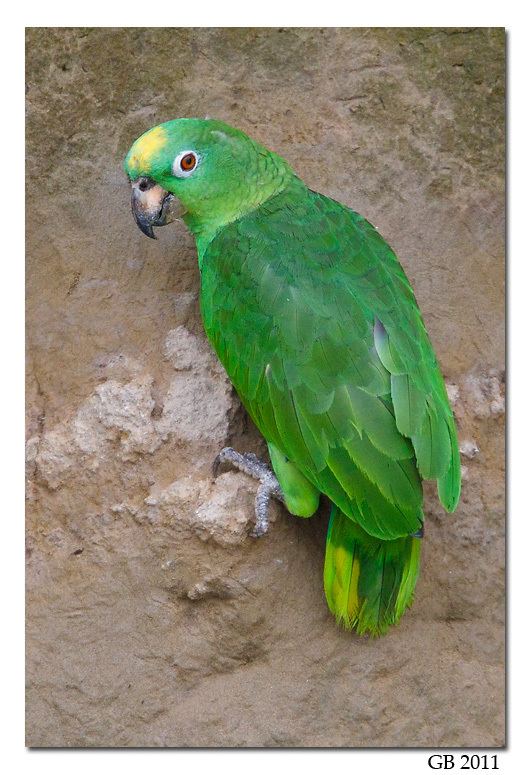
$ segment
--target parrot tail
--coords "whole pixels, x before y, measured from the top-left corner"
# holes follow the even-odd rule
[[[406,609],[411,605],[419,571],[421,538],[409,536],[393,540],[384,541],[371,536],[333,505],[328,529],[324,569],[324,585],[327,602],[338,623],[349,629],[355,629],[358,634],[368,633],[373,636],[380,636],[393,624],[398,622]]]

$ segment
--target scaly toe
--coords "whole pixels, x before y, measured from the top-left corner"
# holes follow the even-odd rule
[[[272,471],[253,453],[240,454],[230,447],[224,447],[215,458],[212,467],[212,472],[214,479],[218,475],[220,467],[223,463],[228,463],[237,469],[251,476],[260,482],[256,495],[255,504],[255,524],[249,534],[253,537],[258,538],[262,536],[268,531],[269,523],[269,509],[271,496],[283,503],[285,502],[281,488],[277,479]]]

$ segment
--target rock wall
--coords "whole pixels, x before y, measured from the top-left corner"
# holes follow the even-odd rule
[[[27,744],[33,746],[497,746],[504,742],[504,31],[497,29],[99,29],[30,29],[27,33],[27,399]],[[413,284],[446,377],[458,421],[464,468],[462,503],[455,515],[445,515],[427,484],[423,566],[414,607],[384,639],[371,640],[340,631],[326,609],[321,580],[327,508],[310,520],[295,519],[277,505],[270,533],[258,541],[250,537],[255,487],[243,474],[228,471],[213,482],[210,463],[225,443],[264,455],[265,446],[242,409],[203,335],[197,305],[199,279],[192,239],[181,224],[160,231],[158,243],[145,239],[133,224],[121,161],[132,140],[155,123],[182,115],[208,115],[235,124],[287,158],[308,185],[350,205],[368,217],[395,248]]]

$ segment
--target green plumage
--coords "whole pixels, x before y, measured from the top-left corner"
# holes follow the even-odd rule
[[[345,626],[376,635],[398,620],[411,601],[419,567],[420,539],[409,537],[423,526],[421,479],[437,479],[440,501],[449,512],[455,509],[460,493],[460,465],[455,426],[443,380],[410,284],[390,247],[365,219],[341,204],[308,189],[277,156],[270,156],[274,173],[267,173],[266,180],[271,192],[247,208],[230,200],[230,217],[214,228],[191,214],[185,219],[197,238],[201,276],[200,304],[206,333],[254,423],[270,445],[272,463],[292,512],[306,517],[315,510],[321,492],[334,503],[327,540],[324,579],[329,608]],[[248,186],[258,185],[263,172],[250,175],[245,166]],[[260,149],[260,170],[268,168],[262,157],[270,152]],[[186,202],[180,188],[172,190]]]
[[[449,511],[455,507],[460,492],[459,459],[454,423],[442,377],[409,283],[393,253],[370,223],[340,204],[311,191],[294,178],[291,185],[257,209],[221,230],[206,249],[201,264],[201,307],[206,332],[253,421],[265,437],[292,462],[312,485],[329,497],[343,514],[332,518],[327,544],[325,586],[329,606],[343,624],[378,635],[400,617],[411,600],[418,569],[420,540],[406,537],[420,529],[423,521],[421,478],[437,478],[442,502]],[[362,612],[346,611],[330,579],[338,539],[361,563],[359,581],[366,588]],[[404,573],[407,581],[396,595]],[[389,552],[393,558],[382,568]]]
[[[419,568],[421,539],[410,536],[389,541],[381,541],[373,538],[333,506],[328,531],[324,575],[324,587],[329,607],[335,614],[337,621],[347,628],[355,628],[359,635],[367,632],[373,635],[382,635],[389,626],[397,622],[412,601]]]

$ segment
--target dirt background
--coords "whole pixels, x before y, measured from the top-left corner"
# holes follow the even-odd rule
[[[497,29],[100,29],[30,29],[27,33],[27,434],[27,745],[34,746],[501,746],[504,741],[504,31]],[[449,386],[459,425],[464,474],[462,502],[455,516],[444,515],[428,485],[423,565],[414,607],[384,639],[370,641],[339,630],[326,609],[321,580],[327,508],[311,520],[297,520],[276,506],[270,534],[257,541],[249,537],[255,486],[240,473],[227,472],[212,482],[211,460],[225,443],[264,454],[264,445],[243,412],[205,340],[197,310],[198,276],[193,242],[182,224],[160,231],[158,243],[144,239],[132,221],[121,161],[132,141],[148,127],[174,117],[203,115],[225,119],[284,156],[308,185],[350,205],[370,219],[395,248],[411,278]]]

